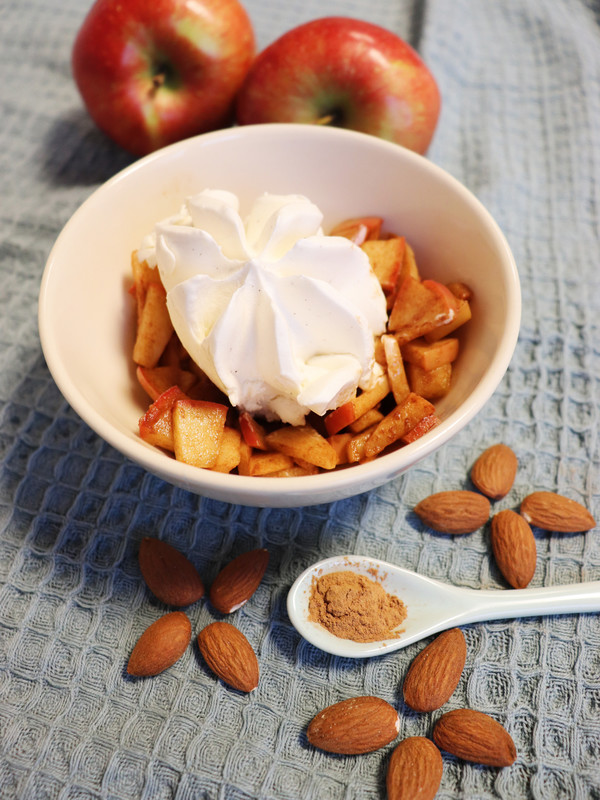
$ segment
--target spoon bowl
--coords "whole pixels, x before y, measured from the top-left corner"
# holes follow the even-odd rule
[[[412,643],[449,628],[474,622],[565,613],[592,612],[600,610],[600,581],[516,590],[480,590],[450,585],[384,561],[364,556],[342,555],[320,561],[304,570],[291,587],[287,599],[287,609],[290,620],[298,632],[313,645],[331,654],[349,658],[364,658],[379,655],[403,648]],[[313,580],[329,573],[338,571],[353,571],[379,581],[388,593],[397,595],[406,606],[407,615],[399,630],[399,637],[371,642],[358,642],[338,637],[328,632],[320,623],[309,620],[309,604]]]

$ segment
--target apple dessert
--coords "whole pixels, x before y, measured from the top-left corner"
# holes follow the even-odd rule
[[[460,282],[445,284],[420,276],[414,253],[404,236],[383,230],[383,218],[370,215],[344,221],[325,234],[320,210],[302,195],[261,195],[243,219],[237,197],[226,191],[206,190],[188,199],[178,214],[160,222],[132,255],[132,293],[137,309],[133,355],[137,377],[151,402],[138,423],[141,438],[185,463],[212,470],[249,476],[304,476],[364,462],[421,437],[439,423],[434,403],[448,392],[460,343],[454,332],[471,318],[471,289]]]

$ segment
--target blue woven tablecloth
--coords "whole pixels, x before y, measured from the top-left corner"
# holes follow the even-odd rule
[[[481,414],[452,442],[401,478],[377,491],[331,505],[291,510],[253,509],[207,500],[163,484],[102,442],[65,403],[46,368],[39,342],[36,317],[39,283],[47,255],[63,224],[95,187],[133,160],[98,133],[83,109],[69,71],[70,45],[90,5],[86,0],[2,0],[0,10],[0,798],[64,800],[213,799],[383,798],[388,748],[360,757],[329,756],[308,746],[303,735],[308,722],[321,707],[355,694],[377,694],[401,710],[401,735],[428,734],[437,715],[411,713],[402,703],[401,682],[419,644],[385,657],[358,662],[328,656],[299,639],[285,613],[286,592],[301,568],[322,557],[351,551],[381,557],[434,577],[471,587],[506,588],[491,559],[487,528],[464,537],[434,536],[410,515],[414,503],[435,490],[466,487],[474,456],[498,440],[514,448],[521,464],[513,491],[496,507],[513,508],[534,488],[566,493],[600,515],[598,412],[600,374],[600,3],[596,0],[288,0],[245,0],[261,47],[302,21],[329,14],[347,14],[380,23],[413,42],[436,75],[444,99],[442,116],[429,157],[465,183],[495,216],[513,248],[522,283],[524,312],[519,342],[507,376]],[[465,627],[469,655],[458,690],[443,710],[466,705],[492,714],[510,730],[518,749],[517,763],[506,769],[481,768],[445,755],[440,798],[600,798],[600,622],[597,614],[506,621]],[[258,653],[261,671],[260,687],[248,696],[227,689],[205,669],[192,647],[174,667],[151,681],[129,681],[124,666],[139,633],[165,609],[144,588],[137,565],[137,544],[144,535],[161,537],[189,555],[208,584],[223,564],[239,552],[264,545],[272,559],[261,589],[234,618]],[[600,579],[600,532],[569,535],[536,533],[538,563],[532,586]],[[203,602],[189,610],[195,631],[213,618]]]

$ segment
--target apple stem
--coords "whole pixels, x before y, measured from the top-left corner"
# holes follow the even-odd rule
[[[334,120],[334,115],[332,114],[328,114],[323,116],[316,120],[316,124],[321,125],[326,125],[331,124]]]
[[[150,95],[154,96],[159,89],[165,84],[166,80],[166,76],[164,72],[159,72],[152,77],[152,86],[150,90]]]

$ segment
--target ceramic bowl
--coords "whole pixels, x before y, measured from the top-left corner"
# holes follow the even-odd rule
[[[517,342],[521,308],[519,278],[513,257],[501,230],[481,203],[458,181],[427,159],[393,144],[365,134],[319,126],[278,124],[231,128],[185,140],[138,160],[99,188],[77,210],[59,236],[49,256],[42,280],[39,302],[39,327],[43,351],[50,371],[68,403],[95,432],[125,456],[170,483],[213,499],[259,507],[293,507],[331,502],[361,493],[393,480],[455,436],[479,412],[497,388],[509,364]],[[462,280],[473,289],[472,320],[461,330],[461,352],[455,365],[451,391],[435,406],[442,423],[417,441],[364,464],[313,476],[289,478],[261,478],[217,473],[186,465],[139,439],[138,421],[149,401],[137,383],[131,358],[135,310],[127,289],[131,279],[130,256],[156,222],[178,210],[184,198],[208,187],[234,191],[244,205],[263,192],[305,194],[324,211],[324,230],[345,218],[368,214],[384,216],[386,229],[405,235],[415,251],[421,275],[443,281]]]

